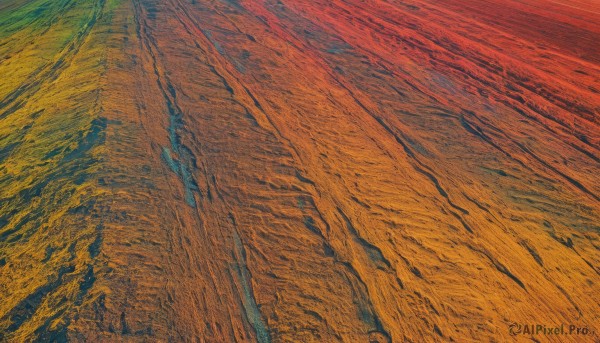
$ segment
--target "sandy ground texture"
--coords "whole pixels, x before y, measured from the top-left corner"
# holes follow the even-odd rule
[[[179,342],[415,342],[600,342],[600,2],[594,0],[4,0],[0,1],[0,341]],[[556,334],[526,333],[528,325],[565,328]]]

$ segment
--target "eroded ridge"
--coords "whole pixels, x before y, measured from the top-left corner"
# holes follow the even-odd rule
[[[206,1],[202,0],[6,0],[0,8],[0,150],[0,341],[32,341],[383,342],[512,341],[509,324],[572,324],[599,330],[600,256],[600,116],[600,11],[584,1],[277,0]],[[550,341],[596,342],[598,333],[543,338]]]

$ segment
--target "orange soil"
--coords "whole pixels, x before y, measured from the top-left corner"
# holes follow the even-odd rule
[[[229,0],[135,0],[113,1],[91,33],[105,49],[104,63],[90,67],[72,60],[67,67],[82,74],[94,70],[99,102],[89,115],[103,119],[102,140],[96,143],[85,196],[74,191],[60,209],[49,203],[40,218],[57,217],[46,225],[64,233],[79,222],[91,228],[88,236],[64,235],[64,242],[52,243],[60,252],[43,261],[48,234],[37,231],[17,238],[17,219],[0,226],[1,289],[0,326],[6,340],[57,337],[91,341],[322,342],[432,342],[529,341],[529,336],[510,336],[508,327],[512,322],[549,325],[574,324],[600,330],[600,49],[600,7],[596,1],[356,0]],[[49,289],[24,285],[28,269],[47,270]],[[584,336],[536,337],[543,342],[597,342],[600,332]],[[41,289],[45,292],[34,310],[24,310],[22,303]],[[26,201],[11,193],[0,193],[15,209]],[[53,87],[74,89],[69,79],[57,79]],[[69,243],[79,242],[77,255],[68,260]],[[27,93],[13,101],[42,101]],[[7,116],[31,114],[30,105]],[[72,96],[88,104],[83,91]],[[64,176],[66,186],[77,182]]]

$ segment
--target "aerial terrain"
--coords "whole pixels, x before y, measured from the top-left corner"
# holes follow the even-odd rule
[[[594,0],[0,0],[0,342],[414,342],[600,342],[600,1]],[[513,331],[514,325],[574,326],[584,331],[549,335]]]

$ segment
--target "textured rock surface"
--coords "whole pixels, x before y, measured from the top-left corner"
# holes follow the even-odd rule
[[[275,342],[479,342],[532,341],[528,336],[510,337],[508,327],[513,322],[550,325],[571,324],[600,330],[600,5],[594,0],[361,0],[3,0],[0,7],[0,340]],[[533,337],[540,342],[598,342],[599,333],[582,336]]]

